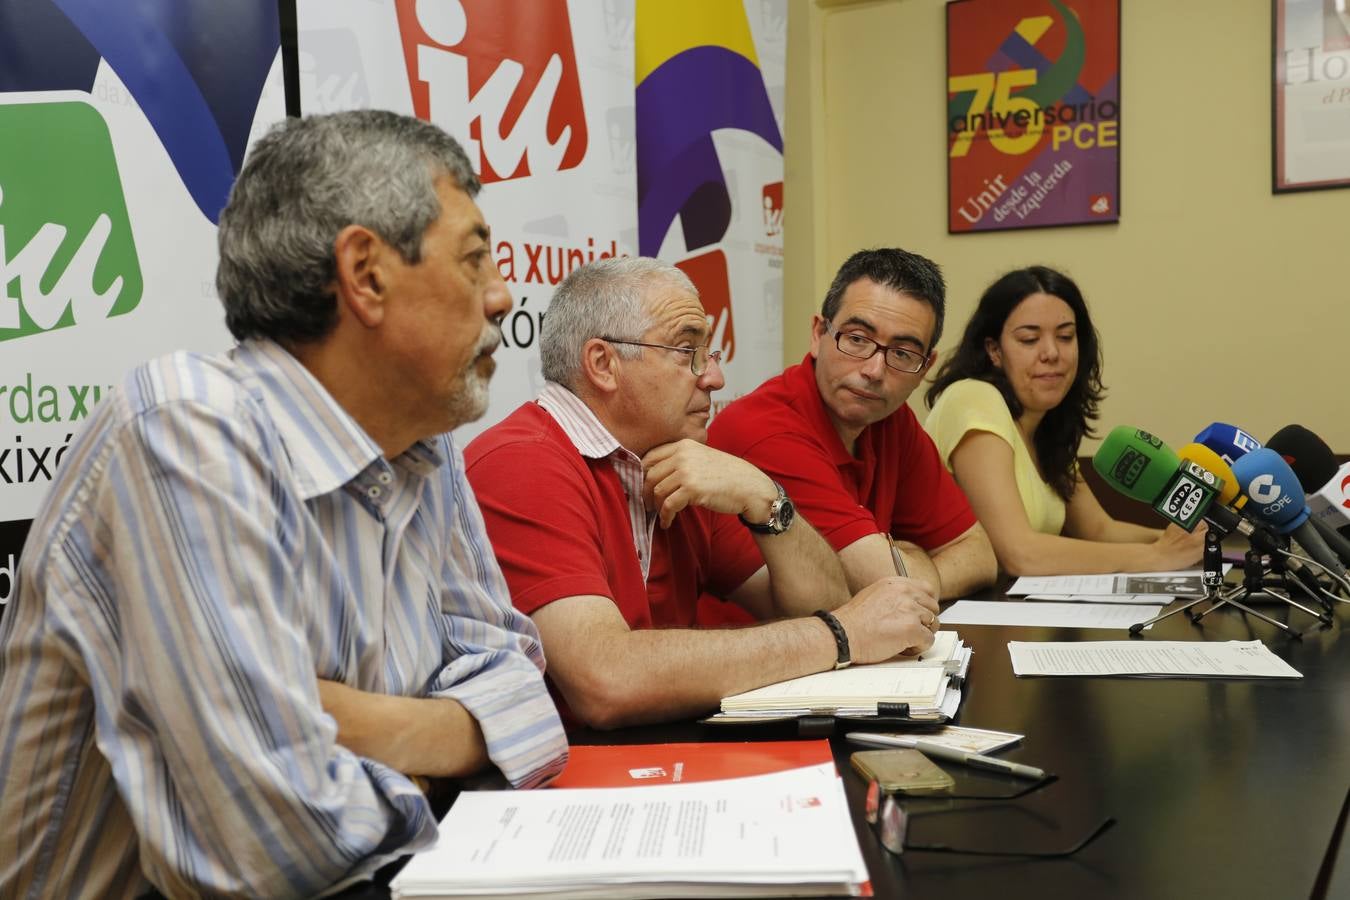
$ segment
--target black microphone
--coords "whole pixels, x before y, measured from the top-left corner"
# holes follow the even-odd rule
[[[1267,442],[1266,447],[1278,453],[1289,465],[1306,495],[1312,495],[1316,498],[1320,491],[1332,484],[1339,472],[1335,456],[1327,444],[1315,433],[1299,425],[1291,424],[1281,429]],[[1325,515],[1320,515],[1310,502],[1310,522],[1328,546],[1346,565],[1350,566],[1350,542],[1338,532]],[[1334,511],[1339,517],[1339,509],[1334,506],[1323,507]]]

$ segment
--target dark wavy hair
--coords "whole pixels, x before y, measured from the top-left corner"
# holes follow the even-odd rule
[[[1062,403],[1045,414],[1034,435],[1034,443],[1043,478],[1066,503],[1074,491],[1076,480],[1074,464],[1082,438],[1095,436],[1091,423],[1099,417],[1099,405],[1105,394],[1101,379],[1102,360],[1099,337],[1079,288],[1067,275],[1043,266],[1032,266],[1004,274],[985,291],[957,346],[940,368],[925,396],[930,408],[947,387],[961,379],[978,379],[998,387],[1014,420],[1024,411],[1003,371],[993,365],[985,346],[988,338],[998,343],[1009,315],[1027,297],[1041,292],[1062,299],[1074,312],[1079,352],[1077,373]]]

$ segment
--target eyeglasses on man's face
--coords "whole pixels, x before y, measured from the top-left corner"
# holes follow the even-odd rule
[[[628,345],[672,351],[689,355],[690,368],[695,377],[699,377],[707,371],[709,361],[721,364],[722,350],[711,350],[705,345],[694,347],[683,347],[644,342],[633,340],[618,339],[602,335],[600,339],[612,344]]]
[[[885,364],[892,369],[909,374],[920,372],[928,363],[928,356],[906,348],[889,346],[882,344],[859,332],[838,330],[832,323],[826,321],[825,326],[826,330],[834,339],[839,350],[848,356],[860,359],[869,359],[879,352],[883,352]]]
[[[893,854],[902,855],[907,851],[945,852],[972,855],[1049,859],[1069,857],[1089,846],[1117,822],[1113,817],[1106,818],[1088,835],[1068,848],[1056,850],[1000,850],[960,848],[942,844],[914,844],[906,841],[910,816],[892,794],[883,791],[876,780],[871,780],[867,789],[865,813],[867,821],[871,825],[883,847]],[[1033,790],[1049,783],[1053,779],[1045,779],[1028,790]],[[964,799],[984,799],[974,797]]]

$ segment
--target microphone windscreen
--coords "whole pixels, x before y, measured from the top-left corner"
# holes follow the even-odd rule
[[[1262,446],[1252,435],[1233,425],[1215,421],[1196,435],[1195,441],[1209,448],[1230,466],[1240,457]]]
[[[1222,487],[1218,496],[1218,502],[1226,506],[1234,506],[1239,509],[1246,499],[1241,496],[1239,486],[1229,465],[1210,449],[1199,443],[1190,443],[1176,450],[1179,458],[1192,461],[1221,479]]]
[[[1148,432],[1128,426],[1117,426],[1106,437],[1093,458],[1093,467],[1115,490],[1142,502],[1152,504],[1164,491],[1180,464],[1179,458],[1166,444]]]
[[[1250,499],[1247,509],[1251,514],[1282,533],[1287,533],[1302,524],[1309,514],[1301,485],[1292,470],[1279,454],[1267,447],[1249,452],[1234,462],[1232,470],[1240,486]]]
[[[1284,458],[1294,472],[1302,486],[1305,494],[1315,493],[1332,480],[1339,468],[1334,453],[1318,435],[1300,425],[1292,424],[1281,429],[1265,444]]]

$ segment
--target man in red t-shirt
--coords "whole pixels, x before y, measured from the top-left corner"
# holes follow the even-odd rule
[[[648,258],[607,259],[577,269],[560,285],[550,304],[540,346],[546,384],[539,396],[478,437],[466,450],[467,471],[515,605],[536,621],[548,660],[548,675],[574,717],[595,728],[683,718],[713,709],[723,696],[849,663],[877,661],[930,646],[937,623],[937,599],[922,583],[893,575],[850,595],[839,559],[809,523],[793,516],[792,501],[777,484],[753,465],[705,445],[712,392],[724,386],[717,351],[709,351],[710,324],[693,286],[681,271]],[[747,629],[693,629],[698,597],[706,590],[774,621]]]
[[[896,248],[856,252],[839,270],[826,295],[820,314],[813,316],[810,355],[730,405],[717,416],[710,429],[710,445],[747,460],[784,485],[798,507],[838,552],[852,589],[898,571],[891,545],[894,538],[907,573],[928,583],[943,599],[965,595],[994,581],[998,565],[987,536],[906,401],[935,360],[945,307],[945,285],[938,266],[923,257]]]

